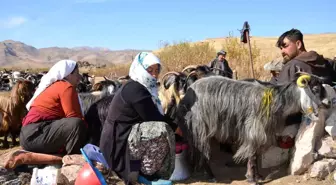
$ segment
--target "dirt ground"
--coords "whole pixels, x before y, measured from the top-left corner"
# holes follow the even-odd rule
[[[184,185],[188,184],[197,185],[211,184],[220,185],[250,185],[246,181],[245,177],[246,167],[245,165],[237,165],[233,167],[228,167],[224,165],[228,160],[232,159],[227,153],[222,152],[215,155],[211,165],[216,177],[217,183],[208,182],[203,173],[199,172],[194,174],[191,178],[185,181],[179,182],[173,184]],[[313,179],[308,179],[303,176],[298,176],[286,175],[286,165],[282,166],[271,169],[262,169],[260,174],[266,177],[263,184],[272,185],[308,185],[331,185],[336,183],[333,179],[333,173],[327,179],[320,181]],[[19,146],[14,148],[5,150],[0,150],[0,166],[2,166],[10,153],[15,150],[19,149]],[[117,184],[120,185],[124,183],[120,182]]]

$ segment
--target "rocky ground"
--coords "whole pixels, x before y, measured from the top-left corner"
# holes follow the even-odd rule
[[[185,181],[179,182],[174,183],[177,184],[194,184],[192,185],[209,184],[224,185],[228,184],[237,185],[248,185],[245,179],[244,175],[246,171],[246,167],[243,165],[236,165],[232,167],[228,167],[224,164],[231,158],[227,153],[219,152],[214,156],[214,160],[212,162],[212,167],[218,182],[214,183],[207,182],[203,173],[198,173],[194,174],[191,178]],[[291,185],[299,184],[312,185],[328,185],[335,184],[335,180],[333,180],[333,173],[331,173],[323,180],[319,180],[311,178],[307,174],[298,176],[287,175],[286,170],[286,164],[279,167],[266,169],[262,169],[261,173],[265,178],[264,184],[273,185],[282,185],[286,184]],[[15,174],[12,172],[5,171],[2,167],[0,170],[0,184],[14,185],[15,184],[22,184],[19,180],[24,181],[23,184],[28,184],[29,184],[30,174],[26,173]],[[74,182],[76,171],[80,170],[80,167],[72,166],[68,166],[67,169],[63,169],[62,173],[64,173],[70,181]],[[18,147],[7,150],[0,151],[0,167],[4,162],[8,156],[11,152],[20,149]],[[114,179],[113,182],[119,185],[124,184],[120,181]],[[71,171],[75,171],[73,172],[71,176]]]

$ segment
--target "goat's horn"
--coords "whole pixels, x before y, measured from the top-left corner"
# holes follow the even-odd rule
[[[166,73],[160,78],[163,79],[167,76],[171,74],[173,74],[177,76],[181,75],[179,73],[174,71],[171,71]]]
[[[298,71],[300,72],[296,72],[296,73],[304,75],[306,75],[316,78],[320,80],[325,80],[321,77],[313,74],[306,73],[308,72],[304,72]]]
[[[311,77],[310,75],[303,75],[301,76],[297,79],[297,85],[300,87],[306,87],[307,85],[307,83],[305,82],[310,81]]]
[[[192,72],[189,74],[188,74],[186,79],[188,80],[189,77],[193,75],[197,75],[198,74],[194,71]]]
[[[104,75],[104,79],[107,80],[112,81],[112,80],[105,76]]]
[[[188,83],[189,78],[194,75],[198,76],[196,75],[199,75],[194,71],[189,74],[188,75],[186,78],[185,84],[182,86],[186,87]]]
[[[126,76],[122,76],[120,77],[116,80],[121,80],[129,78]]]
[[[195,69],[200,65],[190,65],[186,67],[181,71],[184,72],[189,69],[191,68]]]

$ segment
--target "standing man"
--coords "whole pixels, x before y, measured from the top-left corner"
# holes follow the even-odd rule
[[[230,78],[232,79],[233,73],[230,67],[229,66],[228,62],[225,58],[227,53],[223,50],[222,50],[218,52],[217,55],[216,59],[215,59],[208,64],[209,67],[212,68],[212,72],[213,72],[217,75],[219,75]],[[214,68],[216,69],[213,69]]]
[[[306,51],[306,49],[303,40],[303,35],[300,30],[296,29],[292,29],[287,31],[280,36],[276,44],[276,45],[281,51],[284,61],[284,65],[278,76],[274,79],[273,83],[278,84],[285,83],[290,81],[294,81],[298,77],[296,73],[299,71],[308,73],[316,75],[321,77],[325,77],[327,79],[325,83],[330,84],[333,77],[333,71],[331,70],[331,66],[329,62],[321,55],[314,51]]]

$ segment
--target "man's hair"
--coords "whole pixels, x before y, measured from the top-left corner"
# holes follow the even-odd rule
[[[303,49],[304,48],[305,48],[303,40],[303,35],[300,30],[296,29],[294,29],[294,28],[290,30],[283,33],[278,39],[277,44],[276,42],[276,47],[280,48],[281,47],[284,45],[284,42],[283,42],[285,38],[286,38],[291,41],[294,42],[299,41],[297,40],[301,41]]]

